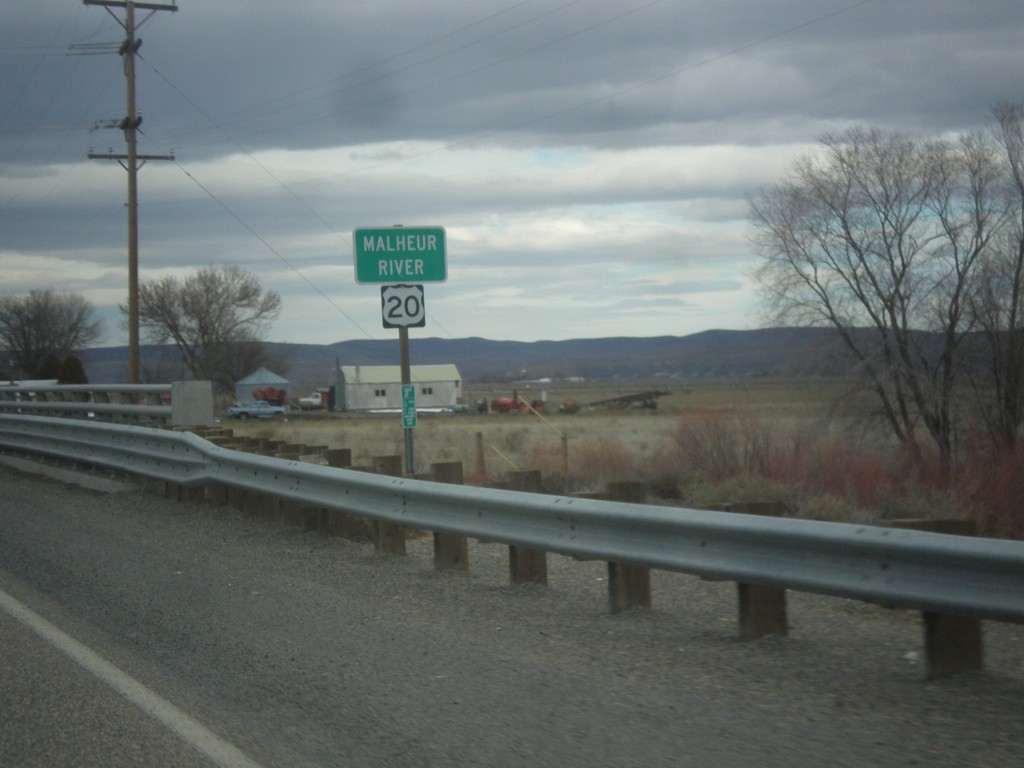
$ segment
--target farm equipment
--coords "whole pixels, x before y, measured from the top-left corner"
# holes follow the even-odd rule
[[[653,390],[615,397],[592,402],[587,404],[587,407],[600,407],[619,408],[640,407],[653,410],[657,408],[657,401],[660,397],[667,396],[672,392]]]
[[[257,389],[252,392],[252,399],[258,401],[264,401],[273,406],[284,406],[287,401],[287,393],[284,389],[280,389],[272,387],[264,387],[266,388]]]
[[[524,402],[517,402],[516,398],[504,397],[500,397],[491,401],[490,408],[492,412],[506,414],[515,412],[520,413],[528,412],[529,408]]]

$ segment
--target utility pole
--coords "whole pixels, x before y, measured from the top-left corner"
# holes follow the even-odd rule
[[[83,0],[85,5],[103,6],[124,29],[127,37],[117,51],[122,56],[127,86],[127,115],[117,126],[123,130],[127,147],[126,154],[88,152],[89,159],[115,159],[128,173],[127,205],[128,213],[128,281],[129,383],[140,383],[138,280],[138,214],[137,173],[146,160],[174,160],[174,155],[138,155],[137,150],[137,130],[141,122],[136,107],[135,84],[135,58],[142,41],[136,37],[136,30],[157,11],[177,11],[176,5],[126,0]],[[135,15],[136,9],[151,11],[142,21],[136,24]],[[111,8],[124,8],[125,16],[123,21],[114,14]]]

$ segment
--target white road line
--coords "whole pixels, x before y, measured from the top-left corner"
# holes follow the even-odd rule
[[[252,760],[236,747],[221,738],[133,678],[120,670],[31,610],[4,591],[0,589],[0,607],[138,707],[158,720],[187,743],[224,768],[260,768],[259,764]]]

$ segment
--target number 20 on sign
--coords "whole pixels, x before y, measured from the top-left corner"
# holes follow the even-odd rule
[[[384,328],[425,327],[425,308],[424,289],[422,285],[401,285],[382,286],[381,291],[382,317]]]

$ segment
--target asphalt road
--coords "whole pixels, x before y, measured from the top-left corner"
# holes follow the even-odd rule
[[[258,765],[271,766],[839,766],[1024,766],[1024,626],[986,624],[987,670],[937,682],[924,682],[919,617],[847,601],[790,594],[790,637],[738,642],[734,586],[673,574],[654,574],[654,608],[607,615],[603,564],[550,558],[550,588],[508,586],[506,549],[472,543],[470,575],[434,573],[428,537],[413,540],[408,558],[378,555],[370,545],[328,538],[244,516],[230,509],[180,504],[143,492],[104,494],[0,469],[0,766]]]

